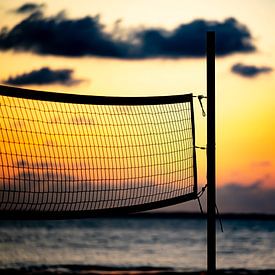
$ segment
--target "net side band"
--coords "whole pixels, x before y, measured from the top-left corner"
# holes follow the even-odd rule
[[[0,211],[0,220],[41,220],[45,219],[50,220],[73,219],[91,218],[98,217],[113,216],[117,216],[131,214],[170,206],[178,204],[197,199],[196,191],[182,196],[160,201],[148,203],[141,205],[136,205],[130,206],[120,207],[109,209],[100,209],[88,211],[50,211],[46,212],[36,211]]]
[[[189,102],[192,100],[192,93],[183,95],[163,96],[137,97],[122,97],[102,96],[82,95],[62,93],[51,92],[47,92],[22,88],[0,85],[0,95],[21,98],[36,100],[46,101],[67,103],[80,104],[108,105],[152,105],[167,104]]]

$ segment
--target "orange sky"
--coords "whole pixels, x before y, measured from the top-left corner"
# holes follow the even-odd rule
[[[229,17],[234,17],[248,28],[252,34],[254,43],[257,48],[256,52],[241,54],[239,53],[216,59],[217,105],[217,177],[219,186],[233,182],[248,185],[260,180],[267,186],[275,187],[275,133],[274,129],[275,115],[275,83],[274,72],[260,74],[253,78],[247,78],[230,72],[232,65],[238,63],[275,68],[275,40],[272,27],[275,23],[274,13],[275,7],[275,2],[270,0],[258,1],[254,0],[234,1],[191,1],[173,0],[167,1],[123,0],[109,1],[84,0],[80,4],[72,0],[60,1],[53,1],[47,0],[45,11],[46,15],[54,15],[62,10],[66,10],[68,18],[79,18],[87,15],[94,16],[100,13],[100,22],[106,25],[106,29],[111,31],[115,28],[114,23],[120,19],[119,28],[124,29],[147,27],[159,27],[171,29],[182,23],[187,23],[195,19],[216,20],[223,20]],[[96,95],[136,96],[177,94],[191,92],[197,95],[206,93],[206,74],[204,58],[155,59],[137,60],[127,60],[93,57],[72,58],[49,55],[42,56],[34,53],[17,52],[11,51],[0,51],[0,77],[2,82],[9,77],[24,73],[47,66],[56,69],[68,68],[73,69],[75,78],[86,80],[75,86],[49,85],[37,85],[27,86],[34,89]],[[2,0],[0,4],[1,28],[5,26],[11,27],[22,20],[25,16],[14,14],[13,10],[26,2],[19,0]],[[202,117],[199,103],[195,101],[197,144],[203,147],[206,143],[205,128],[206,119]],[[205,152],[198,152],[199,181],[202,185],[205,181]],[[38,4],[42,1],[31,1]]]

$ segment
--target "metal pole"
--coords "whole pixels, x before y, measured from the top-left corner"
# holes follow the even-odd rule
[[[215,144],[215,32],[210,30],[207,34],[207,187],[208,185],[207,192],[207,270],[208,274],[215,274],[216,270],[216,215],[215,211],[216,203],[216,167]]]

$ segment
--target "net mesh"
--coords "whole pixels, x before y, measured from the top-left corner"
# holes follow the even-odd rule
[[[0,127],[1,148],[0,155],[1,164],[0,177],[0,213],[39,213],[43,218],[43,213],[61,213],[65,215],[69,213],[96,213],[103,211],[110,213],[116,209],[130,211],[145,210],[186,200],[193,198],[196,192],[196,175],[192,95],[169,97],[131,99],[121,98],[121,105],[119,98],[106,98],[82,96],[74,96],[41,92],[37,94],[28,90],[7,88],[3,86],[0,90]]]

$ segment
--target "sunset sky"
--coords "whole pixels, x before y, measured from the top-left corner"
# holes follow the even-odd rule
[[[0,0],[0,83],[42,90],[94,95],[129,96],[171,95],[191,92],[196,95],[206,95],[206,64],[204,48],[204,32],[209,29],[217,31],[216,85],[217,101],[217,183],[221,194],[227,195],[223,206],[225,210],[255,211],[255,204],[260,203],[263,211],[275,212],[274,200],[275,196],[275,56],[274,16],[275,0],[221,0],[195,0],[191,1],[179,0],[74,0],[44,1]],[[195,118],[198,146],[206,146],[206,120],[202,115],[199,102],[195,99]],[[232,209],[229,198],[235,194],[245,194],[244,202],[261,197],[251,208],[234,203],[238,209]],[[205,151],[198,151],[199,184],[203,185],[205,181]]]

